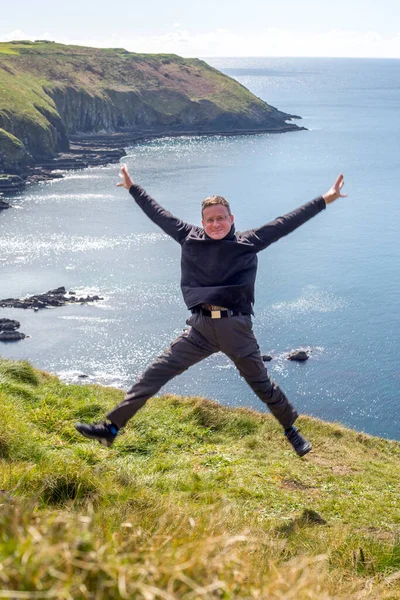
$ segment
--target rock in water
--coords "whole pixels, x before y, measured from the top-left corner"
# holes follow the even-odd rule
[[[25,334],[22,333],[17,331],[11,331],[5,330],[7,331],[0,331],[0,341],[16,341],[26,338]]]
[[[16,331],[20,326],[20,322],[11,319],[3,318],[0,321],[0,341],[4,341],[6,342],[11,341],[15,341],[23,339],[26,337],[23,333]]]
[[[0,198],[0,210],[6,209],[10,208],[10,204],[9,203],[5,201]]]
[[[0,319],[0,331],[13,331],[20,328],[20,324],[18,321],[5,318],[1,318],[3,319]]]
[[[268,362],[272,360],[273,358],[273,357],[267,354],[263,354],[262,356],[262,360],[265,362]]]
[[[289,354],[287,357],[288,360],[303,362],[307,360],[308,360],[309,356],[306,351],[300,350],[296,350]]]
[[[66,294],[65,287],[61,286],[61,287],[51,290],[43,294],[39,294],[29,297],[21,299],[9,298],[0,300],[0,306],[4,307],[8,307],[38,310],[49,307],[57,307],[72,303],[85,303],[98,301],[104,299],[97,295],[77,298],[74,296]]]

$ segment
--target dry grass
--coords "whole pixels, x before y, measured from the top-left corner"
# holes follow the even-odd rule
[[[3,412],[0,439],[0,537],[0,598],[38,598],[114,600],[119,598],[185,600],[209,599],[328,600],[400,599],[399,470],[400,444],[360,434],[339,426],[304,417],[301,428],[313,441],[315,450],[304,460],[296,458],[271,417],[246,410],[230,410],[200,399],[166,397],[152,400],[136,417],[110,451],[93,442],[84,441],[73,431],[75,419],[98,419],[122,397],[119,391],[93,386],[65,386],[55,378],[32,369],[28,364],[0,360],[0,400]]]

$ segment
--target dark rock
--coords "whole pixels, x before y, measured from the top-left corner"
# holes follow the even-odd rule
[[[81,379],[85,378],[87,378],[90,377],[86,374],[80,374],[79,373],[78,378],[83,378]]]
[[[17,331],[0,331],[0,341],[15,341],[23,339],[26,337],[25,334],[21,333]]]
[[[26,181],[22,178],[17,175],[11,174],[0,174],[0,192],[9,194],[10,193],[18,192],[25,187]]]
[[[29,183],[36,183],[49,180],[63,178],[64,176],[62,173],[45,169],[40,166],[36,166],[35,168],[30,170],[28,177]]]
[[[262,356],[262,360],[265,362],[268,362],[272,360],[273,358],[273,357],[267,354],[263,354]]]
[[[8,342],[9,341],[15,341],[23,339],[26,337],[23,333],[16,331],[20,326],[20,322],[10,319],[4,318],[0,320],[0,341]]]
[[[50,290],[46,293],[49,294],[60,295],[64,295],[66,292],[66,290],[64,286],[62,286],[53,290]]]
[[[9,203],[5,201],[0,198],[0,210],[2,210],[10,208],[10,204]]]
[[[0,331],[13,331],[20,328],[20,324],[18,321],[5,318],[1,318],[3,319],[0,319]]]
[[[24,303],[17,300],[13,306],[15,308],[27,308],[27,307]]]
[[[288,360],[303,362],[307,360],[308,360],[309,356],[306,351],[300,350],[296,350],[289,354],[287,357]]]
[[[97,301],[104,299],[97,295],[77,298],[74,296],[67,296],[65,288],[63,286],[49,291],[43,294],[36,295],[22,299],[7,298],[7,299],[0,300],[0,306],[4,307],[8,307],[38,310],[49,307],[56,307],[63,306],[70,303],[84,303]]]
[[[112,147],[114,141],[109,138],[106,144],[108,147],[89,148],[82,144],[71,144],[68,152],[63,152],[52,158],[37,159],[37,165],[33,171],[29,174],[28,178],[30,182],[34,182],[57,178],[62,178],[63,174],[57,171],[81,169],[91,166],[100,166],[106,164],[119,162],[122,157],[126,155],[125,149],[118,147],[119,148]]]
[[[112,163],[117,163],[126,153],[124,149],[120,147],[117,148],[113,147],[114,139],[108,139],[107,147],[100,147],[92,149],[80,144],[72,144],[68,152],[61,153],[54,157],[36,157],[32,164],[23,169],[24,177],[21,177],[16,174],[0,174],[0,193],[11,193],[18,192],[24,189],[27,183],[36,183],[49,180],[63,178],[64,174],[59,171],[82,169],[91,166],[99,166]],[[11,207],[8,203],[0,199],[0,210]]]

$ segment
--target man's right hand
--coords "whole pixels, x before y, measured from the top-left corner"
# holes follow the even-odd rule
[[[122,164],[119,176],[119,177],[123,180],[115,185],[118,187],[124,187],[129,190],[134,183],[129,174],[126,164]]]

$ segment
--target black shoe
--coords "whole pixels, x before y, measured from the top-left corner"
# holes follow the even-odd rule
[[[285,435],[291,444],[298,455],[302,457],[306,454],[311,451],[312,447],[311,443],[293,426],[289,429],[285,431]]]
[[[118,432],[118,428],[112,424],[105,422],[91,424],[77,423],[75,426],[76,430],[84,436],[90,439],[94,439],[98,441],[105,446],[110,447],[113,443],[116,437]]]

